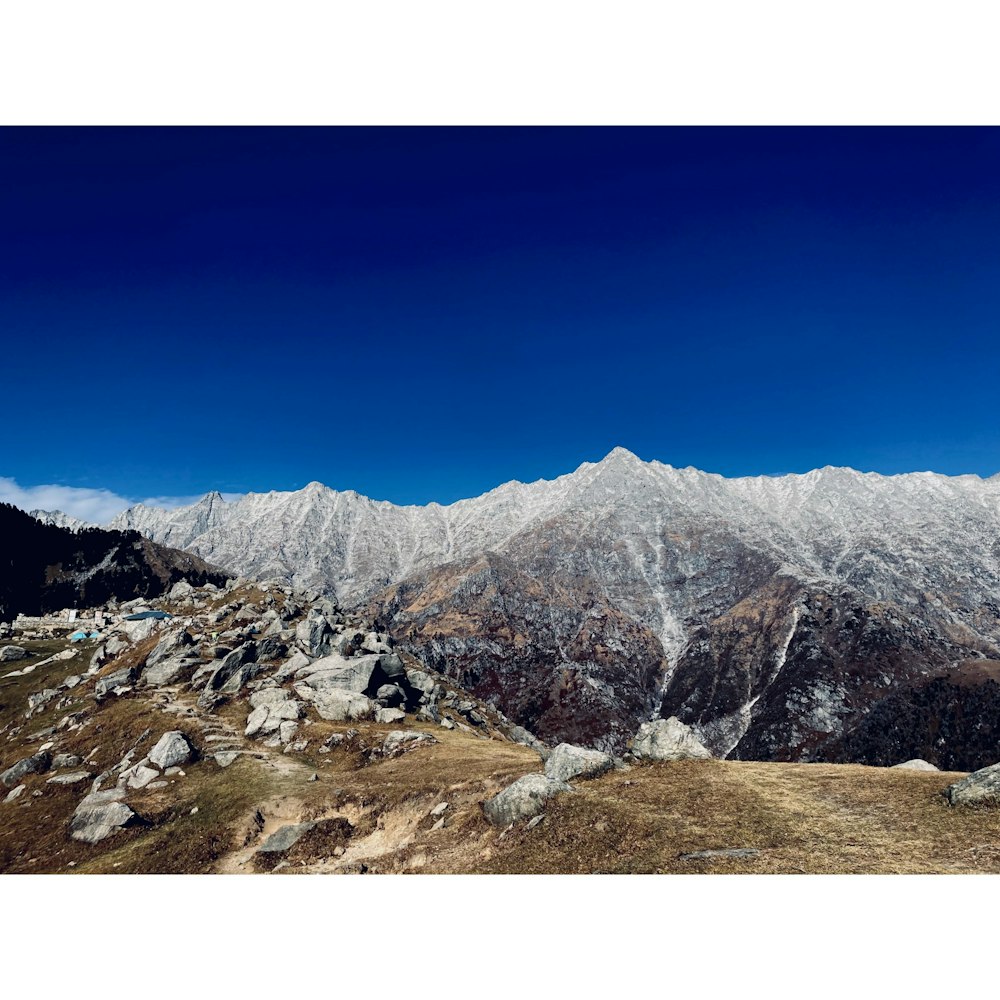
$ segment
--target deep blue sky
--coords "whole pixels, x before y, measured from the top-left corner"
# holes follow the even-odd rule
[[[61,129],[0,130],[0,323],[3,353],[1,474],[21,482],[105,487],[126,496],[298,488],[313,479],[399,502],[448,501],[482,492],[507,479],[551,478],[622,444],[642,457],[732,475],[803,471],[830,463],[877,471],[998,472],[1000,466],[1000,131],[993,129],[589,129]]]

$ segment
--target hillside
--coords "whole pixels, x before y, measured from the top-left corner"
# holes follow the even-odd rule
[[[445,506],[401,507],[313,484],[295,493],[251,494],[230,503],[213,493],[191,507],[168,511],[139,506],[123,513],[115,523],[248,573],[315,588],[379,621],[404,648],[550,742],[569,740],[620,752],[640,722],[655,714],[689,722],[717,755],[738,759],[806,761],[845,760],[847,740],[874,706],[968,660],[1000,658],[1000,479],[918,473],[884,476],[828,467],[801,475],[736,479],[648,462],[621,448],[556,480],[505,484],[482,496]],[[923,746],[930,731],[911,734]]]
[[[0,622],[10,620],[18,614],[35,616],[67,608],[103,605],[106,601],[158,596],[182,579],[198,583],[225,583],[227,574],[192,554],[164,547],[134,532],[85,527],[79,529],[56,523],[46,523],[10,505],[0,503],[0,537],[4,538],[0,563]]]
[[[0,680],[0,872],[207,873],[253,872],[346,874],[396,872],[510,873],[801,872],[1000,872],[1000,808],[950,805],[942,794],[961,774],[896,768],[709,760],[688,734],[666,749],[687,759],[652,759],[637,735],[623,759],[565,746],[552,751],[441,675],[429,673],[358,617],[317,596],[272,583],[233,583],[224,588],[179,586],[155,604],[172,619],[114,617],[99,638],[74,644],[59,636],[19,640],[25,653]],[[509,798],[527,782],[547,788],[544,798]],[[492,812],[500,801],[516,802],[516,813]]]

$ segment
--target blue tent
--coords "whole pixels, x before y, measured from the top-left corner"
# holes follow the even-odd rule
[[[76,642],[88,638],[87,632],[82,630],[78,630],[69,636],[70,642]]]

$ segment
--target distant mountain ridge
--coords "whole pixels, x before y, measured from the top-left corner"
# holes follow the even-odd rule
[[[602,460],[550,481],[505,484],[481,496],[452,504],[402,507],[313,483],[296,493],[251,494],[230,503],[214,492],[192,506],[169,511],[138,505],[112,522],[251,576],[277,578],[330,593],[347,605],[368,605],[410,649],[541,734],[618,747],[639,719],[662,710],[695,725],[717,752],[761,758],[818,759],[838,741],[860,713],[890,692],[972,657],[1000,658],[1000,479],[920,473],[888,476],[830,467],[799,475],[734,479],[642,460],[618,447]]]

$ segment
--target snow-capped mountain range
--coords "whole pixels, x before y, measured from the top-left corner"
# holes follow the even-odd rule
[[[877,689],[892,688],[971,657],[1000,657],[1000,479],[920,473],[890,476],[829,467],[796,476],[732,478],[642,460],[618,447],[602,460],[550,481],[507,483],[481,496],[449,505],[399,506],[313,483],[298,492],[250,494],[229,503],[213,492],[192,506],[171,510],[135,505],[111,522],[245,575],[284,580],[335,595],[345,605],[370,605],[414,652],[461,675],[459,679],[544,735],[575,735],[597,744],[618,745],[637,719],[662,709],[696,724],[719,752],[756,756],[820,757]],[[854,641],[878,632],[877,653]],[[801,657],[803,681],[786,687]],[[780,689],[785,707],[770,703]]]

